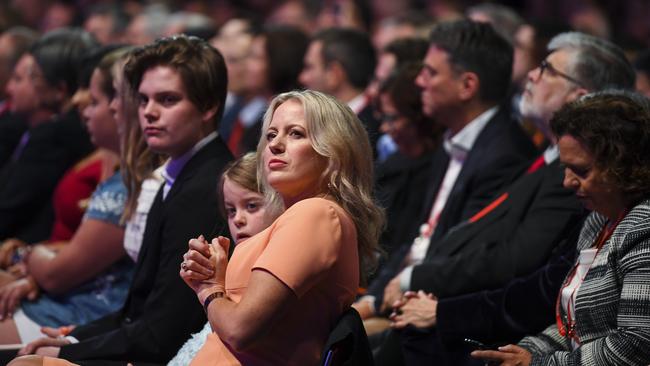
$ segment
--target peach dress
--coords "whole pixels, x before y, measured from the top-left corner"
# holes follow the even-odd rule
[[[321,198],[311,198],[300,201],[292,206],[268,228],[237,246],[228,265],[226,276],[226,294],[232,301],[239,302],[246,291],[252,270],[261,269],[269,272],[293,290],[298,300],[294,308],[288,310],[275,327],[250,350],[245,353],[234,353],[215,333],[211,333],[203,347],[192,362],[190,366],[224,365],[318,365],[322,349],[330,331],[337,319],[354,300],[359,283],[357,236],[355,225],[345,210],[334,202]]]
[[[298,299],[293,308],[289,309],[275,327],[247,353],[234,353],[214,332],[209,335],[205,343],[192,362],[190,366],[233,365],[318,365],[323,346],[337,319],[353,303],[359,283],[359,266],[356,228],[348,213],[335,202],[321,198],[310,198],[298,202],[285,211],[270,227],[236,246],[227,268],[226,279],[226,294],[232,301],[239,302],[246,291],[252,270],[259,269],[266,270],[292,289]],[[44,366],[66,366],[75,365],[64,360],[45,357]]]

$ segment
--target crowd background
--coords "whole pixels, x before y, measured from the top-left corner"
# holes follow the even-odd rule
[[[261,27],[276,25],[295,27],[312,36],[320,30],[334,26],[355,28],[369,34],[378,53],[395,38],[415,36],[426,38],[428,31],[435,22],[469,16],[474,19],[490,21],[495,24],[502,35],[512,42],[515,49],[514,82],[524,81],[526,72],[535,67],[545,54],[545,44],[554,34],[571,29],[610,40],[622,48],[632,62],[637,61],[637,69],[646,73],[650,70],[647,52],[643,52],[650,44],[650,8],[645,0],[580,0],[568,2],[556,0],[489,1],[471,0],[404,0],[387,2],[376,0],[246,0],[242,1],[222,0],[201,0],[185,1],[163,0],[29,0],[25,1],[11,0],[0,3],[0,32],[5,32],[13,27],[25,27],[40,34],[62,27],[82,27],[94,35],[101,44],[124,44],[141,45],[149,43],[157,38],[181,32],[209,40],[229,58],[230,84],[246,84],[247,67],[243,61],[253,53],[248,48],[253,37],[263,36]],[[4,85],[16,60],[8,39],[0,39],[0,59],[0,85]],[[257,109],[247,113],[249,126],[259,121],[261,105],[266,105],[260,102]],[[250,22],[247,26],[227,24],[235,18],[243,18]],[[641,90],[650,90],[650,84],[644,74],[639,81]],[[256,136],[248,134],[241,143],[253,147]],[[240,36],[234,46],[233,35],[247,32],[250,39],[243,40]],[[254,91],[257,95],[285,90]],[[224,124],[227,137],[231,128],[227,120]],[[237,85],[230,85],[229,90],[236,93]],[[394,143],[388,151],[397,150]],[[367,92],[372,93],[372,84]],[[277,48],[272,45],[266,49]]]
[[[184,296],[192,319],[175,319],[159,332],[165,353],[153,352],[154,345],[146,336],[138,347],[126,350],[99,342],[96,347],[83,346],[84,338],[92,339],[83,324],[71,333],[82,345],[57,344],[63,351],[52,355],[72,360],[112,358],[130,361],[166,361],[205,319],[196,302],[177,274],[180,257],[194,224],[181,208],[168,209],[169,214],[179,216],[145,232],[149,210],[158,215],[161,208],[151,204],[159,189],[164,197],[175,182],[176,151],[157,151],[144,143],[132,112],[147,94],[129,95],[121,86],[121,70],[103,81],[101,94],[90,78],[103,56],[118,47],[150,45],[164,37],[163,43],[207,41],[219,51],[227,68],[227,93],[214,120],[223,159],[220,164],[266,145],[260,138],[267,108],[277,94],[304,88],[328,94],[349,107],[367,129],[375,169],[360,169],[358,175],[372,172],[374,198],[386,212],[386,227],[380,239],[379,268],[359,289],[354,306],[364,320],[378,364],[420,364],[429,357],[439,364],[472,364],[466,349],[458,346],[458,335],[471,336],[487,343],[506,344],[548,326],[559,285],[575,255],[575,242],[586,213],[573,194],[579,188],[561,180],[566,170],[559,162],[557,140],[549,125],[555,111],[589,93],[615,88],[650,93],[650,9],[644,0],[610,1],[585,0],[566,2],[555,0],[495,1],[446,0],[430,1],[334,0],[163,1],[13,0],[0,3],[0,229],[0,262],[13,286],[0,286],[0,325],[5,326],[20,302],[35,300],[39,290],[52,293],[28,264],[36,257],[30,244],[61,241],[50,238],[52,212],[61,204],[32,195],[29,183],[8,190],[18,171],[39,174],[39,179],[25,180],[44,182],[48,153],[31,153],[41,148],[54,149],[37,138],[48,126],[47,141],[58,142],[65,133],[50,121],[69,115],[84,121],[91,131],[100,105],[106,118],[123,113],[133,119],[122,130],[121,170],[128,193],[112,225],[118,231],[116,257],[136,262],[136,273],[126,305],[115,327],[146,322],[142,304],[156,301],[147,291],[155,277],[137,268],[160,268],[174,286],[160,283],[157,288]],[[76,31],[88,37],[89,50],[58,68],[61,57],[42,60],[32,47],[56,35],[64,40]],[[216,214],[215,176],[202,182],[202,195],[186,193],[207,209],[201,229],[225,227]],[[439,318],[418,328],[415,320],[405,330],[392,330],[419,300]],[[496,325],[478,323],[473,334],[468,321],[455,322],[450,303],[460,310],[482,306]],[[163,261],[141,249],[161,246],[152,233],[165,227],[173,221],[174,237],[164,242],[175,249]],[[107,173],[101,170],[83,196],[70,198],[78,213],[66,239],[72,242],[90,194]],[[492,298],[532,301],[531,295],[544,295],[537,314],[516,312],[521,308]],[[188,90],[197,106],[216,95],[200,88],[201,80],[193,80]],[[510,290],[537,273],[552,282],[533,281],[543,289],[527,286],[523,295]],[[85,154],[81,154],[49,177],[55,182]],[[61,326],[84,321],[57,319],[56,323],[32,322],[32,328],[42,325]],[[60,75],[77,80],[60,93]],[[649,114],[644,102],[632,101],[640,106],[641,123]],[[91,146],[85,130],[74,141]],[[25,193],[25,202],[10,199],[14,191]],[[42,204],[43,217],[34,215],[33,202]],[[118,171],[118,156],[113,156],[108,171]],[[71,170],[76,180],[84,180],[77,168]],[[20,212],[21,224],[8,224]],[[0,343],[17,343],[11,339],[0,337]],[[212,129],[205,138],[217,139]],[[373,320],[384,322],[373,330]],[[638,302],[650,309],[645,297]],[[22,342],[21,326],[15,326]],[[56,49],[65,53],[65,43]]]
[[[169,31],[188,18],[195,16],[193,22],[205,26],[205,35],[215,34],[217,29],[229,19],[243,11],[252,13],[270,23],[281,23],[298,25],[311,32],[330,25],[353,25],[369,32],[376,32],[384,20],[412,11],[430,19],[443,20],[457,17],[465,12],[467,8],[484,3],[502,4],[509,7],[526,20],[553,20],[570,24],[574,29],[611,39],[625,47],[636,48],[650,45],[650,25],[646,20],[650,14],[650,9],[645,0],[578,0],[569,2],[557,0],[511,0],[491,1],[469,0],[403,0],[390,2],[375,0],[303,0],[278,1],[274,0],[199,0],[185,1],[163,0],[159,1],[131,0],[118,1],[110,0],[11,0],[0,3],[0,30],[5,30],[12,26],[23,25],[42,32],[65,26],[75,26],[100,27],[101,20],[89,20],[96,6],[117,6],[120,14],[114,27],[118,32],[123,32],[129,42],[139,43],[143,35],[137,35],[137,22],[128,24],[148,6],[158,5],[159,15],[172,16],[166,24]],[[199,18],[199,14],[208,18]]]

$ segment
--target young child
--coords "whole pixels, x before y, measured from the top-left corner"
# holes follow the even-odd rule
[[[281,208],[266,204],[263,193],[257,182],[256,171],[256,160],[255,153],[251,152],[234,161],[225,169],[220,182],[220,207],[227,218],[228,225],[232,239],[238,244],[268,227],[281,212]],[[180,366],[188,365],[198,351],[203,345],[208,334],[213,332],[208,321],[199,333],[195,333],[182,347],[174,358],[169,362],[167,366]]]

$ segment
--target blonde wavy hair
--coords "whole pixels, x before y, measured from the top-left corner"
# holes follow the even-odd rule
[[[265,135],[275,111],[280,105],[289,100],[296,100],[303,106],[308,137],[314,150],[327,160],[328,165],[321,177],[322,187],[326,187],[327,192],[340,206],[346,210],[353,220],[357,231],[361,285],[365,285],[367,275],[375,268],[378,254],[378,238],[384,227],[385,219],[383,210],[377,205],[372,196],[373,182],[373,163],[372,152],[367,133],[361,122],[349,107],[339,102],[334,98],[325,94],[310,90],[288,92],[277,95],[271,102],[265,114],[262,129],[262,136],[257,146],[258,182],[264,186],[263,190],[271,202],[282,200],[265,179],[262,154],[267,145]]]

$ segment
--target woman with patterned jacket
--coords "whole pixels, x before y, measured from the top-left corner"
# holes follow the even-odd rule
[[[650,361],[650,108],[646,99],[637,95],[621,92],[606,92],[587,96],[565,107],[556,114],[551,122],[551,128],[559,140],[560,160],[565,166],[564,186],[574,190],[585,206],[593,211],[583,226],[577,245],[577,259],[561,288],[556,307],[556,322],[538,335],[526,337],[518,344],[499,347],[498,351],[474,351],[472,356],[500,362],[501,365],[648,365]]]

